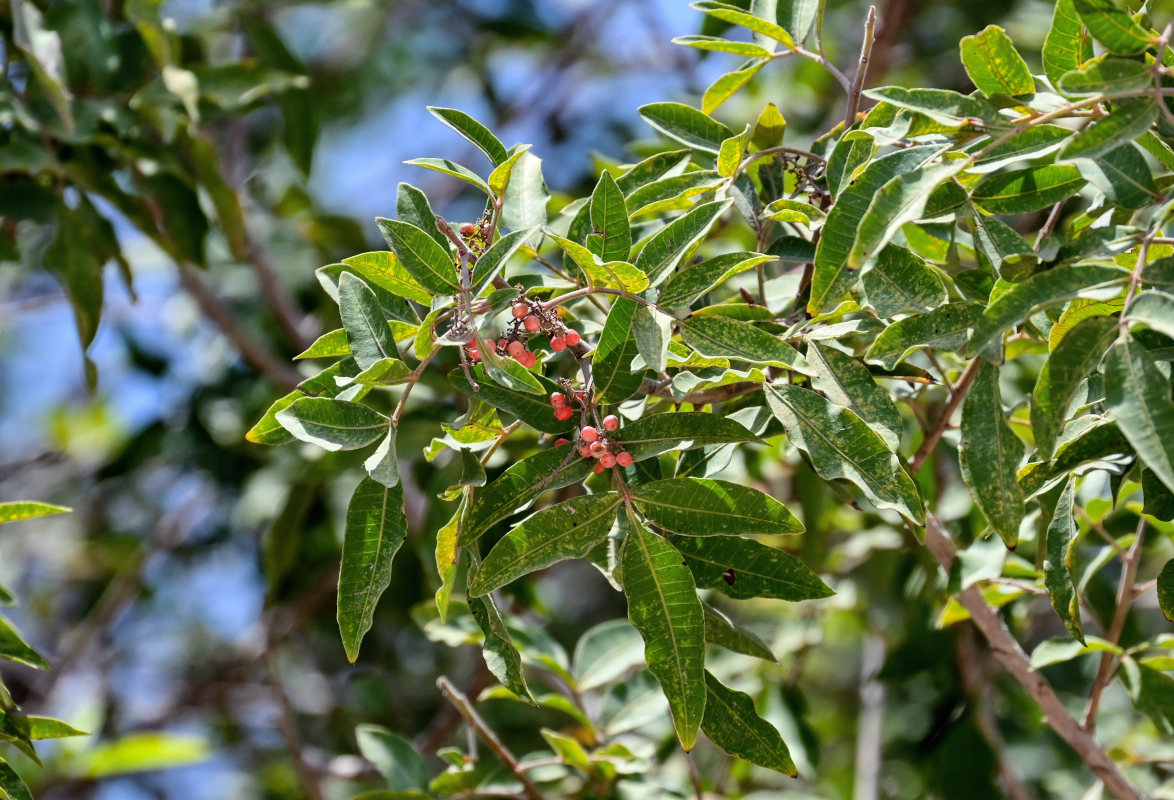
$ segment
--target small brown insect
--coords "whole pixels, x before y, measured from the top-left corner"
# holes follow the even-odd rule
[[[723,573],[722,577],[728,585],[732,586],[735,582],[736,578],[734,571],[732,569],[728,569]]]

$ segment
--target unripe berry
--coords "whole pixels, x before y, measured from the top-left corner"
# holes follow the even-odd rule
[[[631,465],[633,461],[631,454],[626,451],[622,451],[616,455],[616,461],[620,467],[627,467]]]
[[[605,468],[601,462],[597,462],[592,470],[593,473],[598,474],[603,472]]]
[[[602,423],[605,430],[610,432],[618,429],[619,425],[619,420],[617,416],[613,415],[609,415],[604,418]]]
[[[509,355],[520,361],[522,360],[522,353],[526,352],[525,345],[519,341],[513,341],[509,343],[507,348]]]
[[[617,457],[610,453],[604,453],[600,458],[599,463],[605,468],[610,468],[616,465],[617,461]]]
[[[555,409],[554,415],[558,421],[568,421],[573,415],[573,410],[567,406],[560,406]]]
[[[521,319],[525,317],[529,314],[529,307],[523,303],[517,303],[512,308],[512,314],[515,319]]]
[[[567,346],[564,338],[556,336],[550,339],[550,344],[553,351],[560,352],[564,350]]]
[[[554,407],[561,407],[566,405],[566,396],[560,392],[555,392],[550,395],[551,402]]]
[[[466,222],[461,224],[459,230],[461,235],[467,238],[473,236],[476,232],[476,226],[471,223]]]
[[[527,331],[533,333],[538,331],[542,325],[540,321],[535,315],[529,315],[524,318],[524,326]]]
[[[598,438],[598,431],[592,426],[584,426],[580,432],[581,440],[588,442],[595,442]]]
[[[579,333],[574,330],[568,330],[564,338],[565,342],[568,347],[573,347],[579,344],[581,338]]]
[[[569,444],[569,440],[565,438],[559,437],[561,438],[556,439],[554,443],[555,448],[562,445]]]

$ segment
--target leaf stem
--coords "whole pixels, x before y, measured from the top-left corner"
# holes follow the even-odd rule
[[[981,358],[975,358],[968,365],[951,392],[950,397],[935,425],[930,431],[910,462],[911,473],[916,474],[926,459],[937,445],[949,424],[950,420],[967,393],[976,376],[981,363]]]

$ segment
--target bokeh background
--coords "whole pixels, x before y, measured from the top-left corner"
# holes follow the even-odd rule
[[[44,747],[46,769],[21,768],[39,798],[211,800],[307,797],[307,779],[332,798],[352,795],[372,769],[355,755],[354,725],[375,722],[426,742],[448,714],[433,683],[436,674],[476,675],[477,649],[451,649],[424,636],[410,611],[434,592],[427,499],[448,483],[418,452],[435,430],[400,435],[417,495],[409,505],[413,528],[358,664],[347,665],[334,623],[334,589],[347,490],[342,462],[248,444],[242,436],[290,380],[293,354],[338,323],[313,269],[382,246],[373,217],[394,215],[397,183],[411,181],[450,219],[473,218],[479,209],[458,182],[402,163],[418,156],[441,156],[482,168],[479,155],[426,113],[426,104],[462,108],[489,125],[507,143],[532,142],[557,204],[589,191],[601,165],[632,159],[652,133],[635,114],[639,104],[662,100],[691,102],[735,61],[671,44],[673,36],[717,32],[682,0],[336,0],[332,1],[164,0],[156,20],[174,41],[175,71],[165,75],[145,44],[142,3],[126,0],[25,0],[63,42],[64,73],[78,119],[72,138],[22,135],[10,97],[44,110],[20,54],[12,3],[0,3],[5,66],[0,99],[0,499],[41,499],[73,507],[71,515],[6,527],[0,540],[0,580],[23,600],[11,617],[54,664],[52,672],[0,667],[29,712],[58,715],[94,735]],[[954,659],[956,635],[934,631],[929,606],[901,601],[924,591],[888,533],[859,537],[834,566],[852,589],[818,612],[764,607],[763,618],[789,620],[775,646],[789,675],[779,693],[803,725],[793,731],[814,774],[801,796],[851,798],[862,668],[888,689],[884,796],[994,797],[994,761]],[[991,23],[1004,25],[1024,53],[1038,52],[1052,7],[1036,0],[884,0],[870,81],[969,89],[956,52],[958,38]],[[788,119],[788,142],[803,145],[843,113],[839,91],[810,63],[775,63],[717,114],[739,128],[770,100]],[[569,648],[584,628],[624,612],[598,576],[572,568],[537,584],[526,604],[559,623],[547,630]],[[105,265],[101,319],[85,357],[66,290],[86,292],[52,258],[70,214],[108,219],[82,250]],[[190,156],[177,157],[167,132],[193,113],[241,210],[243,232],[227,237],[209,199],[184,182]],[[867,4],[830,0],[824,29],[828,55],[844,67],[854,64]],[[1063,748],[1014,749],[1011,756],[1027,776],[1068,797],[1049,775]],[[144,234],[134,215],[110,200],[121,191],[147,209],[162,204],[169,244]],[[490,711],[508,735],[526,736],[535,719],[511,706]],[[185,106],[174,89],[185,73],[198,76],[201,95]],[[804,553],[825,566],[827,553]]]

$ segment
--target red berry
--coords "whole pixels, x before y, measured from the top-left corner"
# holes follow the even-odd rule
[[[558,447],[567,444],[569,444],[569,440],[565,438],[560,437],[554,441],[554,446]]]
[[[595,442],[598,438],[598,433],[595,427],[589,426],[584,426],[581,430],[580,435],[582,440],[588,442]]]
[[[558,421],[568,421],[573,415],[573,410],[567,406],[560,406],[555,409],[554,415]]]
[[[533,333],[538,331],[542,325],[540,321],[535,315],[529,315],[524,318],[524,326],[527,331]]]
[[[525,317],[529,314],[529,307],[523,303],[517,303],[512,308],[512,314],[515,319],[521,319]]]
[[[602,423],[605,430],[610,432],[618,429],[619,425],[619,420],[617,416],[613,415],[609,415],[604,418]]]
[[[590,445],[585,443],[581,443],[578,447],[578,451],[583,458],[591,458],[592,456]]]
[[[564,338],[567,346],[572,347],[578,345],[581,339],[580,334],[574,330],[568,330]]]
[[[507,349],[507,340],[503,337],[498,340],[497,345],[497,351],[503,351]]]
[[[603,472],[605,468],[601,462],[597,462],[592,470],[593,473],[598,474]]]
[[[522,360],[522,353],[526,352],[525,345],[519,341],[513,341],[509,343],[507,348],[509,355],[520,361]]]
[[[553,406],[558,407],[566,406],[566,396],[560,392],[555,392],[550,395],[550,399]]]
[[[556,336],[550,339],[551,348],[556,352],[561,352],[567,347],[565,338]]]
[[[479,360],[479,350],[475,347],[468,347],[466,350],[468,356],[471,360],[475,361]]]
[[[536,357],[532,352],[525,351],[521,356],[517,357],[518,362],[524,367],[529,369],[536,365]]]
[[[621,451],[616,457],[616,462],[622,467],[627,467],[631,465],[633,461],[632,456],[626,451]]]
[[[473,236],[476,232],[476,226],[471,223],[466,222],[461,224],[459,230],[461,235],[467,238]]]
[[[606,453],[606,446],[601,442],[596,441],[590,444],[590,450],[593,456],[598,458]]]
[[[610,453],[604,453],[600,458],[599,463],[605,468],[610,468],[616,465],[617,461],[617,457]]]

